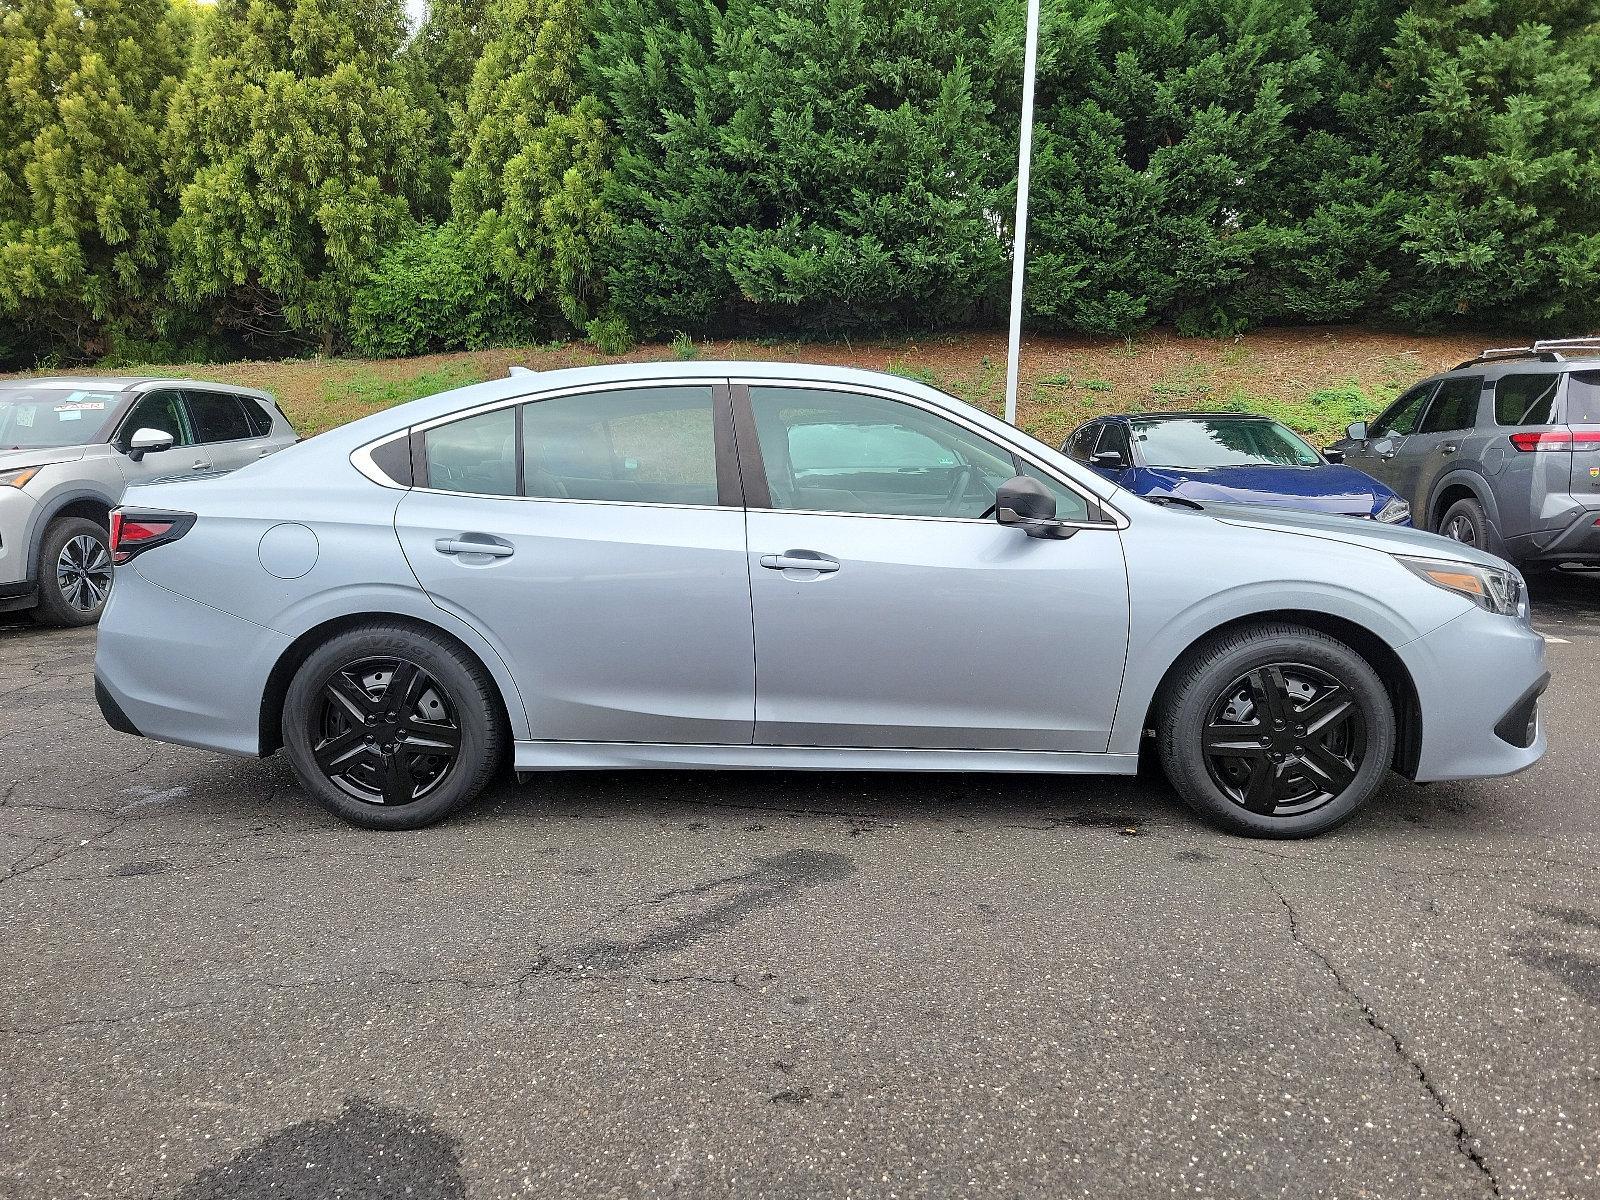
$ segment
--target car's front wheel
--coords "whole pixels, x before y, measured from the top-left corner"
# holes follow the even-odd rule
[[[495,687],[479,663],[447,639],[410,626],[375,623],[340,634],[312,653],[300,667],[287,690],[282,713],[284,741],[289,757],[307,791],[321,804],[354,824],[381,829],[413,829],[432,824],[482,791],[500,764],[506,739]]]
[[[107,529],[94,521],[79,517],[64,517],[52,522],[46,529],[40,548],[38,602],[31,615],[38,623],[56,626],[86,626],[98,621],[109,596],[114,574]]]
[[[1251,836],[1290,838],[1316,835],[1346,820],[1375,793],[1388,771],[1395,745],[1395,720],[1388,692],[1368,661],[1345,644],[1317,630],[1286,624],[1250,626],[1214,638],[1197,649],[1177,672],[1159,706],[1156,729],[1160,761],[1180,797],[1201,815],[1230,831]]]

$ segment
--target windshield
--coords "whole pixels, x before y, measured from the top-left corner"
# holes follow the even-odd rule
[[[1255,465],[1299,466],[1304,467],[1322,465],[1321,456],[1301,438],[1277,422],[1256,418],[1220,417],[1135,420],[1131,426],[1147,466],[1195,469]]]
[[[94,391],[67,387],[18,385],[0,387],[0,451],[85,445],[97,442],[117,405],[118,393],[111,391]]]

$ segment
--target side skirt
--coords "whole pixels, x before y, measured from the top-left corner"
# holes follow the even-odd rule
[[[743,745],[517,741],[513,752],[516,771],[663,769],[872,771],[1001,772],[1131,775],[1138,771],[1138,754],[997,750],[815,747]]]

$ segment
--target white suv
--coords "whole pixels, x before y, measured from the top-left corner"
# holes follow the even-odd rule
[[[267,393],[206,382],[168,379],[83,377],[0,380],[0,611],[31,609],[36,620],[53,625],[88,625],[98,620],[111,586],[112,563],[108,541],[109,514],[129,484],[224,473],[297,442],[296,432]]]

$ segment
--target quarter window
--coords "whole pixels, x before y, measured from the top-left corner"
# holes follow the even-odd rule
[[[1600,423],[1600,371],[1574,372],[1569,376],[1566,419],[1569,424],[1587,424]]]
[[[1478,409],[1483,385],[1483,376],[1448,378],[1440,386],[1424,417],[1418,433],[1432,433],[1471,429],[1476,425]]]
[[[908,404],[876,396],[824,389],[751,387],[750,401],[774,506],[780,509],[897,516],[983,518],[991,513],[999,485],[1023,471],[1023,462],[1004,448],[952,422]],[[1076,493],[1052,482],[1061,520],[1086,520],[1087,504]]]
[[[1495,384],[1495,420],[1499,426],[1527,426],[1552,424],[1561,375],[1554,372],[1518,372],[1502,376]]]

